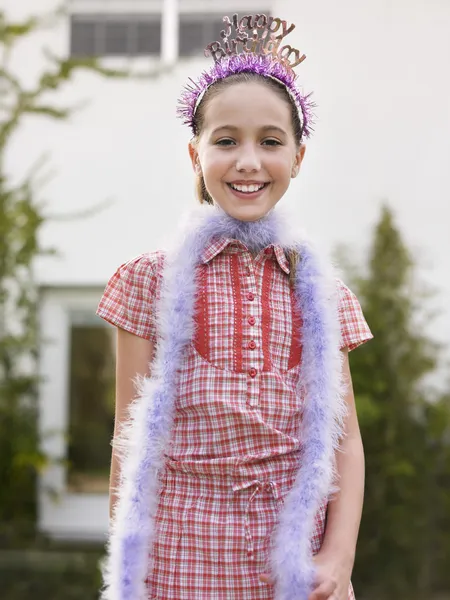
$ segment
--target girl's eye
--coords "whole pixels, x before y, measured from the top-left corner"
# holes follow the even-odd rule
[[[222,138],[216,142],[216,145],[223,146],[227,146],[235,144],[234,140],[233,140],[229,138]]]
[[[282,145],[281,142],[275,139],[269,138],[271,139],[267,139],[263,140],[262,144],[265,145],[274,146],[278,146]]]

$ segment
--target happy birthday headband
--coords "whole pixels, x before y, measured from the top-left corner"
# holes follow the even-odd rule
[[[177,113],[196,135],[195,120],[196,110],[208,88],[218,81],[239,73],[253,73],[274,79],[284,85],[298,110],[304,137],[310,137],[312,130],[314,105],[310,99],[311,94],[305,95],[301,92],[296,83],[297,76],[293,69],[305,60],[306,56],[288,44],[282,45],[284,38],[295,29],[295,23],[288,26],[286,21],[278,18],[268,17],[264,14],[246,15],[239,19],[238,14],[234,14],[231,20],[228,16],[222,17],[226,27],[220,34],[223,42],[215,41],[206,46],[205,57],[213,56],[214,66],[201,74],[197,81],[190,79],[190,83],[185,86],[178,103]]]

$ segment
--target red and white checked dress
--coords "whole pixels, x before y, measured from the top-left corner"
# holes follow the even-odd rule
[[[269,246],[254,258],[244,245],[235,240],[221,239],[211,243],[204,252],[198,272],[198,291],[196,309],[196,335],[186,354],[181,370],[175,408],[175,421],[165,469],[161,474],[162,489],[155,520],[155,539],[152,550],[154,561],[147,578],[149,600],[273,600],[274,587],[259,580],[259,575],[266,571],[273,530],[285,496],[293,484],[298,467],[302,400],[296,396],[296,386],[301,366],[301,344],[292,332],[300,330],[301,318],[296,311],[289,279],[289,263],[281,246]],[[112,324],[157,343],[154,304],[159,295],[164,256],[158,252],[140,256],[120,267],[110,280],[98,309],[98,314]],[[343,344],[351,350],[372,337],[356,297],[339,281],[340,310]],[[319,550],[324,535],[326,504],[318,512],[312,544],[315,553]],[[354,597],[350,586],[349,599]]]

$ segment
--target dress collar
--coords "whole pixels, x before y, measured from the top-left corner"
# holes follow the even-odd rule
[[[245,250],[249,250],[243,242],[232,238],[220,238],[212,241],[203,251],[201,257],[202,264],[207,264],[232,244],[236,244]],[[276,259],[280,267],[286,274],[290,275],[290,265],[286,255],[285,251],[280,244],[269,244],[263,249],[273,248]]]

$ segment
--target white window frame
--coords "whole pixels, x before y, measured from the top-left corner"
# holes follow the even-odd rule
[[[158,13],[163,11],[165,0],[69,0],[69,11],[73,13],[114,13]],[[256,13],[260,12],[261,8],[261,0],[256,0],[178,0],[178,11],[185,13],[212,13],[216,14],[221,13],[229,15],[236,12],[242,15],[252,11]],[[243,3],[245,6],[245,13],[242,10]]]
[[[112,14],[116,13],[120,14],[147,13],[160,13],[162,9],[163,0],[69,0],[69,13],[75,14],[79,13],[86,14],[92,13],[97,14],[105,13]]]
[[[69,374],[71,315],[74,312],[85,311],[94,314],[103,290],[103,287],[93,288],[89,287],[84,289],[76,288],[41,288],[39,318],[42,342],[39,349],[40,355],[40,373],[39,398],[40,402],[39,421],[39,430],[44,451],[50,460],[50,466],[40,475],[38,490],[38,529],[55,539],[105,541],[109,523],[109,503],[108,494],[80,493],[69,493],[67,485],[68,473],[64,463],[68,450],[66,435],[69,427]]]

